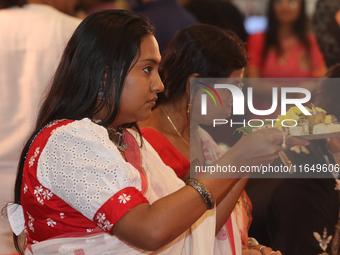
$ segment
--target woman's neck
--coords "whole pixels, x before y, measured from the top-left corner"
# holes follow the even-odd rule
[[[165,105],[161,105],[156,109],[159,116],[158,120],[162,120],[163,126],[162,124],[161,128],[164,133],[181,136],[187,141],[190,141],[190,122],[188,114],[183,108],[184,107],[175,107],[175,106],[171,104],[167,104]]]
[[[293,28],[293,24],[289,23],[290,24],[282,24],[278,26],[278,37],[279,41],[286,39],[290,37],[295,36],[295,33]]]

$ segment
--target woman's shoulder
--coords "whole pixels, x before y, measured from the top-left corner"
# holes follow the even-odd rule
[[[173,146],[165,135],[160,131],[156,129],[150,127],[146,127],[141,129],[142,136],[153,146],[156,144],[158,144],[162,146]]]
[[[104,153],[104,151],[112,156],[114,154],[120,155],[120,154],[116,146],[110,141],[108,134],[107,129],[97,124],[88,118],[84,118],[79,120],[68,120],[58,121],[56,126],[53,128],[52,132],[45,128],[43,132],[49,136],[47,143],[60,144],[60,146],[72,147],[74,149],[84,147]]]
[[[163,151],[174,150],[178,151],[177,150],[163,134],[159,131],[153,128],[149,127],[146,127],[141,129],[141,133],[144,139],[145,140],[159,153]]]
[[[107,129],[97,124],[88,118],[82,118],[84,119],[76,120],[69,120],[59,121],[62,122],[66,123],[57,128],[59,132],[64,131],[70,134],[77,136],[81,136],[85,134],[89,135],[90,136],[103,135],[107,134]]]
[[[141,129],[142,136],[148,140],[166,139],[167,140],[163,134],[159,131],[151,127],[145,127]]]

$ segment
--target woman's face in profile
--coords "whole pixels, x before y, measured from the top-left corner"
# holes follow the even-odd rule
[[[231,93],[229,89],[222,88],[220,89],[217,88],[215,89],[221,100],[222,106],[217,98],[216,101],[216,105],[212,97],[207,96],[207,114],[202,116],[201,111],[201,102],[202,94],[207,94],[202,90],[198,90],[193,101],[193,109],[192,113],[191,118],[192,123],[211,125],[214,119],[226,119],[230,117],[232,109],[233,103],[233,98]],[[226,82],[220,82],[223,83],[227,83],[232,85],[239,86],[241,85],[241,81],[243,77],[244,68],[237,70],[233,71],[230,76],[226,80]]]
[[[143,38],[140,49],[140,55],[136,63],[129,72],[125,80],[121,96],[119,110],[115,123],[117,125],[121,125],[138,121],[143,121],[147,119],[151,116],[151,110],[155,105],[157,98],[157,94],[163,91],[164,87],[158,73],[159,64],[161,60],[161,56],[159,52],[158,43],[153,35],[149,35]]]
[[[273,3],[273,7],[276,18],[278,22],[282,24],[293,23],[299,18],[302,6],[301,1],[302,0],[274,0]]]

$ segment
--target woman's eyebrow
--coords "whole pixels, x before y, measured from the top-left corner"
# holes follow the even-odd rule
[[[150,58],[149,58],[147,59],[140,60],[140,62],[148,62],[148,61],[152,62],[157,65],[161,62],[158,62],[157,60]]]

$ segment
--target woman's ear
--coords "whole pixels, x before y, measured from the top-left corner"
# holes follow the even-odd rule
[[[193,78],[198,78],[199,76],[199,74],[198,73],[194,73],[190,75],[187,80],[186,87],[186,91],[189,98],[190,95],[190,79]]]

